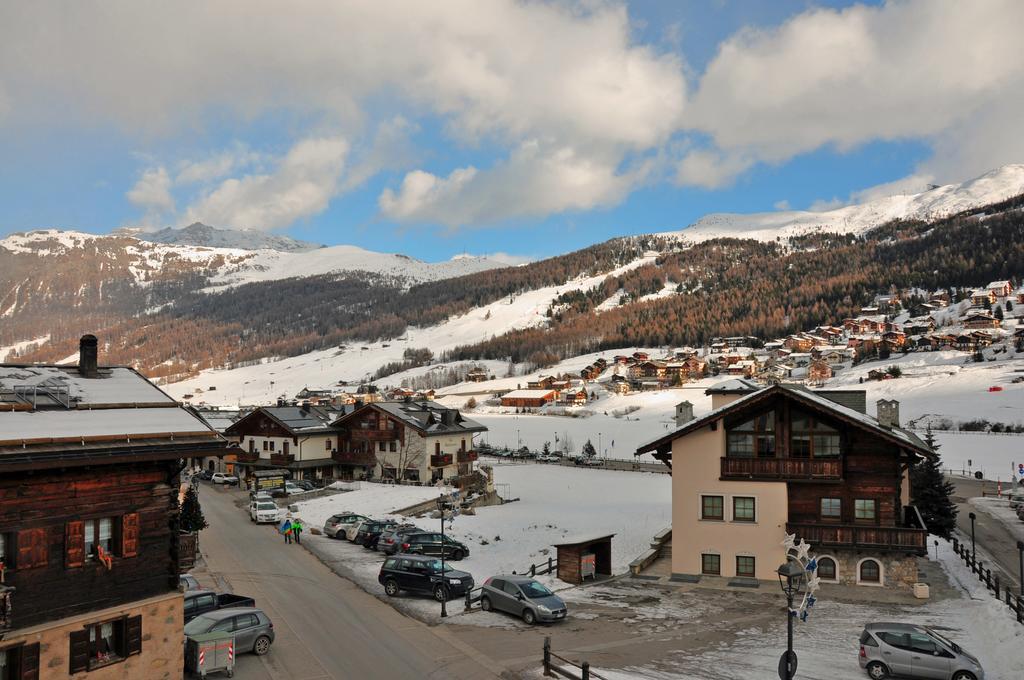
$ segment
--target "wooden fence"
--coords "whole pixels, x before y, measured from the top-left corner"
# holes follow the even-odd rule
[[[1000,599],[1002,593],[1006,604],[1014,615],[1018,623],[1024,624],[1024,597],[1012,594],[1010,585],[1003,588],[998,571],[994,575],[990,568],[986,568],[983,561],[977,560],[971,549],[965,544],[959,542],[957,538],[952,538],[953,550],[965,563],[986,587],[993,592],[996,599]]]
[[[604,676],[599,675],[591,670],[589,662],[584,661],[579,664],[556,654],[551,649],[551,637],[545,637],[543,648],[543,677],[561,677],[573,680],[605,680]]]
[[[528,575],[532,577],[539,575],[547,574],[557,570],[558,562],[557,558],[553,558],[549,557],[546,563],[535,564],[531,564],[529,568],[521,572],[513,571],[513,575]]]

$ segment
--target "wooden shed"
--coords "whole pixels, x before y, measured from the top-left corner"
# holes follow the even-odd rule
[[[565,542],[554,546],[557,552],[557,575],[560,580],[573,584],[581,584],[586,577],[596,578],[612,576],[612,564],[611,541],[613,534],[603,536],[578,538],[569,539]]]

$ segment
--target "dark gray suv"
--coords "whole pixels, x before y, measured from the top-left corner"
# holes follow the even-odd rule
[[[396,596],[400,591],[405,590],[431,594],[439,602],[461,596],[473,589],[474,581],[469,573],[455,570],[446,564],[442,573],[442,563],[440,559],[414,555],[396,555],[385,560],[379,573],[378,580],[383,586],[387,595]]]

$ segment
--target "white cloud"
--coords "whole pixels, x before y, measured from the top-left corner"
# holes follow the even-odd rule
[[[675,179],[677,184],[695,186],[707,189],[716,189],[724,187],[732,183],[738,175],[750,168],[754,163],[753,159],[742,154],[736,153],[723,153],[712,150],[695,150],[686,154],[679,163]]]
[[[273,172],[228,179],[187,208],[185,222],[196,221],[239,228],[269,230],[286,226],[296,221],[322,212],[337,193],[349,148],[348,141],[339,137],[321,137],[301,140],[276,162]]]
[[[893,181],[876,185],[863,189],[851,192],[847,200],[842,200],[837,197],[830,199],[818,199],[811,204],[808,210],[815,212],[824,212],[851,205],[866,203],[898,195],[904,195],[921,193],[927,190],[934,180],[933,175],[916,173]]]
[[[131,203],[145,210],[146,216],[144,220],[147,224],[152,223],[155,219],[159,219],[160,215],[174,211],[175,203],[170,191],[173,182],[164,166],[145,170],[132,189],[127,192],[126,196]]]
[[[977,174],[997,165],[1021,159],[1024,145],[1015,123],[1024,104],[1024,54],[1021,50],[1019,31],[1024,22],[1024,3],[1013,0],[962,2],[955,0],[911,0],[870,7],[858,5],[842,10],[812,9],[770,30],[745,29],[724,42],[705,72],[685,114],[685,126],[709,135],[726,160],[733,154],[746,154],[757,161],[776,163],[829,144],[843,151],[872,140],[922,139],[934,143],[939,153],[921,169],[944,181]]]
[[[243,145],[237,145],[233,149],[222,151],[201,160],[188,160],[180,162],[174,180],[176,185],[203,184],[222,178],[241,168],[245,168],[262,160],[261,155],[249,150]]]
[[[785,199],[777,201],[772,205],[776,210],[783,211],[787,211],[791,209],[789,201]]]

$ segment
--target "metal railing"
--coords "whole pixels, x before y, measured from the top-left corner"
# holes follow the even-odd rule
[[[1015,617],[1018,623],[1024,624],[1024,597],[1012,594],[1010,586],[1003,588],[998,571],[994,574],[990,568],[985,568],[983,560],[977,560],[973,551],[965,544],[960,542],[955,537],[951,539],[954,553],[960,557],[971,571],[978,576],[979,581],[992,591],[996,599],[1000,600],[1001,592],[1005,597],[1005,602]]]

